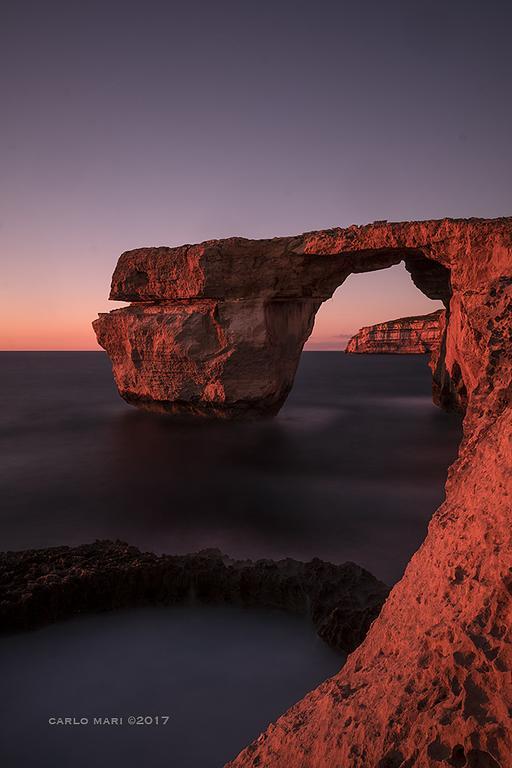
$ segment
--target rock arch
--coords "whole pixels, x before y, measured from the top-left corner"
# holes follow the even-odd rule
[[[448,221],[404,224],[376,223],[368,226],[308,233],[298,237],[257,240],[234,238],[172,248],[144,248],[126,252],[120,258],[112,279],[111,298],[132,302],[131,306],[102,315],[93,323],[99,342],[111,356],[118,390],[127,401],[140,407],[182,415],[200,415],[229,418],[275,415],[290,392],[302,348],[311,331],[317,309],[351,273],[379,270],[403,262],[416,286],[430,298],[441,299],[449,308],[451,295],[449,252],[454,224]],[[438,380],[446,372],[438,370]]]
[[[338,675],[324,683],[286,713],[230,764],[231,768],[333,768],[431,768],[435,766],[509,766],[512,749],[512,461],[512,218],[391,223],[377,222],[367,226],[308,233],[295,237],[253,242],[237,238],[172,249],[142,249],[123,254],[114,274],[111,297],[135,302],[129,307],[101,316],[94,324],[100,342],[110,353],[119,390],[129,401],[179,412],[225,415],[272,413],[281,405],[293,378],[296,363],[317,307],[352,272],[380,269],[404,260],[416,285],[428,295],[442,298],[449,307],[443,341],[433,365],[436,398],[444,405],[465,407],[464,436],[457,461],[450,467],[445,502],[433,516],[425,542],[412,559],[364,641]],[[176,378],[175,388],[169,388],[169,377]]]

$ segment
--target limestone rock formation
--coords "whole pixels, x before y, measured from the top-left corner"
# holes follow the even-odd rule
[[[128,402],[146,409],[179,415],[235,418],[273,415],[278,411],[291,388],[298,363],[298,354],[313,326],[314,316],[320,302],[315,300],[293,300],[281,303],[257,299],[242,300],[200,299],[137,303],[101,316],[94,324],[99,343],[107,350],[112,361],[115,379],[121,395]]]
[[[235,768],[254,766],[312,768],[509,768],[512,754],[512,401],[512,220],[486,224],[464,252],[451,258],[452,296],[443,341],[432,362],[437,398],[465,407],[464,436],[457,461],[450,468],[445,502],[431,520],[428,536],[394,589],[363,644],[351,655],[342,671],[292,708],[229,766]]]
[[[432,221],[390,224],[383,222],[268,241],[228,240],[177,249],[153,249],[124,254],[115,272],[112,296],[138,302],[123,312],[132,320],[119,323],[114,312],[94,322],[99,339],[112,356],[116,381],[124,397],[160,402],[166,388],[148,378],[148,372],[157,367],[165,324],[172,326],[187,301],[189,313],[200,301],[209,300],[219,344],[205,363],[202,336],[181,332],[176,354],[171,343],[167,366],[176,365],[182,410],[219,408],[228,416],[241,407],[250,413],[257,405],[251,383],[253,371],[285,384],[278,392],[261,392],[264,410],[278,409],[315,312],[314,305],[327,298],[349,273],[383,268],[403,260],[415,284],[429,297],[442,299],[446,307],[441,342],[431,359],[435,400],[443,406],[465,409],[464,434],[458,458],[449,472],[444,505],[434,514],[425,542],[412,559],[361,646],[349,658],[343,670],[289,710],[231,764],[231,768],[488,768],[510,768],[512,751],[512,444],[512,218]],[[277,343],[276,325],[288,329],[284,361],[268,352]],[[220,310],[226,302],[236,302],[227,324]],[[193,353],[187,364],[180,356],[186,345]],[[138,326],[137,312],[145,319],[153,311],[152,321]],[[206,365],[213,378],[201,380]],[[254,322],[256,343],[247,326]],[[172,411],[178,401],[164,401]]]
[[[449,301],[450,290],[444,243],[446,238],[463,237],[459,230],[467,225],[448,221],[417,224],[380,224],[310,233],[297,237],[251,240],[235,238],[173,248],[144,248],[126,252],[120,258],[112,279],[111,298],[134,302],[129,306],[100,316],[93,324],[99,342],[111,357],[115,379],[121,395],[130,403],[148,409],[183,415],[226,417],[258,417],[277,413],[291,388],[303,345],[311,332],[317,309],[351,273],[385,268],[404,259],[413,279],[431,297]],[[439,249],[438,261],[427,259],[420,248],[431,242]]]
[[[302,346],[312,330],[316,310],[351,273],[379,270],[403,261],[415,284],[430,298],[441,299],[449,310],[444,333],[443,353],[434,374],[437,401],[444,405],[459,407],[464,398],[454,337],[465,331],[467,305],[463,288],[469,279],[479,294],[485,290],[476,273],[484,274],[494,251],[506,247],[510,233],[510,220],[449,220],[401,223],[378,222],[365,226],[314,232],[295,237],[254,240],[235,238],[173,248],[144,248],[126,252],[120,258],[112,280],[111,298],[134,302],[130,306],[102,315],[93,323],[99,342],[111,356],[118,390],[127,401],[144,408],[177,414],[226,417],[274,415],[290,391]],[[477,265],[474,274],[467,265]]]
[[[358,333],[351,338],[346,347],[345,352],[355,354],[418,354],[430,352],[441,343],[441,315],[444,314],[443,310],[438,310],[426,315],[407,317],[392,320],[361,328]]]
[[[278,608],[289,612],[309,614],[320,637],[336,649],[346,652],[352,651],[363,639],[372,621],[376,618],[389,591],[387,587],[362,568],[352,563],[335,565],[315,559],[307,563],[289,559],[281,560],[235,561],[216,550],[204,550],[198,553],[178,556],[144,553],[122,542],[98,541],[88,545],[0,553],[0,583],[2,587],[2,599],[0,603],[0,630],[4,632],[30,628],[89,611],[103,611],[146,604],[173,605],[188,603],[193,599],[200,603],[230,603],[250,607]]]

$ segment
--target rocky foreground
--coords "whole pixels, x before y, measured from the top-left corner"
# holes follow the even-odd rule
[[[144,553],[122,542],[98,541],[77,547],[65,547],[0,553],[0,632],[28,629],[83,613],[146,605],[174,605],[192,603],[230,603],[248,607],[276,608],[291,612],[309,614],[319,636],[334,648],[348,653],[360,644],[380,610],[389,590],[368,572],[353,563],[334,565],[316,559],[308,563],[287,559],[283,560],[235,561],[215,549],[179,556]]]
[[[431,352],[440,345],[443,325],[440,318],[445,315],[443,310],[438,310],[429,314],[396,319],[361,328],[358,333],[351,338],[346,347],[345,352],[352,354],[422,354]]]

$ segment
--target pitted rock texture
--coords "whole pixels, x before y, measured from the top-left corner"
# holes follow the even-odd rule
[[[358,333],[351,338],[346,347],[345,352],[353,354],[420,354],[430,352],[439,346],[441,342],[441,322],[441,315],[444,314],[443,310],[438,310],[427,315],[415,316],[396,319],[361,328]]]
[[[457,766],[510,768],[512,752],[512,522],[510,473],[512,421],[510,407],[489,426],[486,435],[464,449],[449,473],[446,501],[433,518],[426,541],[412,559],[401,582],[394,589],[363,644],[349,658],[342,671],[293,707],[232,763],[229,768],[264,766],[275,768],[346,768],[447,768]]]
[[[230,768],[440,768],[510,768],[512,751],[512,444],[512,218],[373,224],[268,241],[228,240],[177,249],[155,249],[122,256],[114,277],[112,296],[158,307],[162,302],[204,298],[223,301],[277,303],[284,308],[289,300],[322,301],[351,273],[383,268],[403,260],[415,284],[430,298],[441,298],[446,308],[441,341],[431,358],[435,400],[445,407],[465,410],[464,435],[458,458],[449,471],[445,502],[432,518],[426,540],[411,561],[361,646],[351,655],[342,671],[293,707],[230,764]],[[136,390],[158,401],[159,392],[149,391],[130,360],[133,349],[125,338],[121,346],[113,314],[100,316],[94,325],[105,348],[119,352],[112,365],[122,395],[124,376],[131,376]],[[246,383],[235,392],[222,394],[223,362],[212,381],[210,405],[221,402],[226,414],[234,403],[252,407],[244,392],[255,348],[237,361]],[[313,316],[291,335],[286,363],[298,356]],[[150,327],[145,336],[145,356],[158,358],[157,336]],[[267,374],[273,381],[282,379],[279,360]],[[237,348],[236,333],[247,334],[247,329],[233,327],[233,349]],[[266,324],[266,338],[273,338]]]
[[[231,603],[249,607],[276,608],[291,612],[309,614],[320,637],[337,650],[350,652],[362,641],[372,621],[376,618],[389,591],[387,587],[362,568],[352,563],[335,565],[315,559],[308,563],[287,559],[283,560],[235,561],[216,550],[206,550],[193,554],[179,556],[144,553],[122,542],[99,541],[73,548],[65,547],[0,553],[0,630],[4,632],[31,628],[85,612],[110,610],[147,604],[174,605],[189,603]]]
[[[465,409],[464,435],[457,460],[449,470],[445,502],[433,516],[425,542],[411,560],[401,581],[396,585],[362,645],[350,657],[341,672],[301,700],[233,761],[229,768],[290,768],[510,768],[512,764],[512,529],[512,223],[509,219],[482,224],[467,222],[473,230],[462,253],[450,252],[452,294],[441,346],[431,361],[437,398],[442,404]]]

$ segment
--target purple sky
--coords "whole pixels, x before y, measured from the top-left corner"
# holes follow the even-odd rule
[[[0,288],[0,349],[95,349],[90,323],[97,313],[116,306],[107,301],[111,273],[120,252],[136,246],[190,242],[235,234],[263,237],[382,219],[396,220],[450,216],[498,216],[512,213],[511,137],[512,133],[512,4],[508,0],[331,2],[294,0],[251,3],[214,1],[26,2],[4,4],[0,20],[1,167],[0,246],[2,269]],[[318,347],[334,346],[361,325],[436,308],[416,291],[401,268],[351,278],[323,308],[313,338]]]

